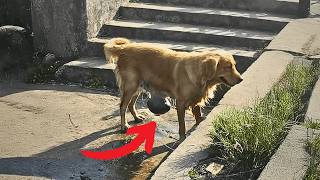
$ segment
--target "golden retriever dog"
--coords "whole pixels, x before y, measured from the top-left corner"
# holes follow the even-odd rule
[[[104,49],[106,56],[117,65],[115,71],[117,81],[121,94],[120,112],[121,118],[121,128],[124,132],[130,127],[125,118],[127,107],[137,122],[142,121],[144,117],[138,114],[135,108],[135,103],[139,95],[139,87],[145,83],[149,85],[154,89],[160,92],[164,92],[169,96],[175,99],[179,125],[179,131],[180,139],[184,139],[186,135],[185,122],[185,110],[190,108],[198,125],[203,119],[201,112],[201,107],[208,99],[213,97],[214,91],[217,85],[223,83],[229,86],[235,85],[239,83],[243,80],[236,68],[236,63],[233,57],[230,53],[220,50],[201,52],[180,52],[160,47],[147,43],[137,43],[131,42],[127,39],[123,38],[114,38],[108,43],[104,45]]]

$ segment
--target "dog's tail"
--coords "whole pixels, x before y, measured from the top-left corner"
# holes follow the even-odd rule
[[[104,45],[104,50],[107,61],[109,58],[109,62],[114,63],[117,61],[117,58],[121,52],[127,45],[131,43],[130,40],[129,40],[125,38],[114,38],[110,40],[110,42]]]

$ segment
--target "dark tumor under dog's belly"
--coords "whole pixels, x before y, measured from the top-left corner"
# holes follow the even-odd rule
[[[147,103],[148,109],[152,112],[157,115],[163,114],[169,111],[172,105],[169,100],[170,98],[168,92],[162,90],[158,90],[161,88],[157,88],[150,83],[146,81],[143,81],[140,86],[146,91],[150,93],[150,98]]]

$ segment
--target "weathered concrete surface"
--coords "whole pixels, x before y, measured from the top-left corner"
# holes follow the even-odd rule
[[[120,7],[119,12],[120,17],[124,19],[153,21],[186,24],[191,24],[207,26],[212,26],[234,28],[249,29],[267,31],[275,32],[279,32],[289,22],[293,20],[293,17],[269,13],[260,13],[247,11],[243,11],[235,9],[219,9],[205,8],[182,6],[177,6],[158,4],[128,3],[130,4]]]
[[[216,1],[209,0],[201,0],[199,3],[199,0],[191,0],[185,1],[187,0],[138,0],[144,2],[164,3],[168,3],[178,5],[184,5],[193,6],[208,7],[212,8],[237,9],[253,11],[262,12],[274,12],[280,14],[291,14],[296,15],[298,12],[299,0],[267,0],[269,1],[263,0],[240,0],[242,1],[235,0],[214,0]]]
[[[313,60],[320,60],[320,55],[314,55],[316,56],[312,56],[308,57],[308,59]]]
[[[95,83],[93,82],[99,83],[111,88],[117,88],[116,80],[114,72],[115,66],[115,64],[106,64],[106,60],[103,58],[95,57],[91,57],[89,58],[80,58],[74,61],[68,63],[62,66],[56,73],[57,78],[61,81],[68,82],[81,83],[86,84],[91,83]]]
[[[310,15],[310,17],[320,17],[320,0],[311,0]]]
[[[36,51],[47,52],[52,53],[59,57],[59,56],[68,58],[69,57],[79,56],[78,55],[83,47],[85,46],[87,37],[87,27],[86,0],[69,0],[65,1],[55,0],[50,1],[44,0],[33,0],[31,5],[32,9],[32,21],[34,36],[34,43]]]
[[[6,25],[10,25],[21,26],[27,29],[27,30],[31,30],[32,29],[31,16],[31,0],[0,0],[0,26]]]
[[[143,150],[143,145],[135,153],[121,159],[112,161],[94,161],[81,156],[79,150],[83,148],[97,148],[101,150],[116,148],[122,145],[126,136],[119,133],[119,125],[120,121],[119,112],[119,97],[115,96],[113,92],[102,92],[87,90],[82,88],[57,85],[31,85],[15,82],[0,82],[0,179],[78,179],[88,177],[92,179],[146,179],[150,174],[176,145],[178,136],[178,124],[175,109],[163,116],[155,117],[147,110],[143,108],[138,111],[147,115],[147,121],[154,120],[158,124],[153,154],[147,155]],[[186,121],[188,131],[196,121],[188,114]],[[129,121],[134,120],[128,112],[127,117]],[[144,104],[139,103],[139,107]]]
[[[31,35],[27,32],[25,28],[20,27],[16,26],[0,26],[0,74],[4,72],[8,72],[14,69],[21,68],[25,68],[26,65],[32,61],[33,52],[32,39]]]
[[[149,39],[156,40],[162,40],[184,42],[189,42],[207,44],[212,44],[225,46],[232,47],[240,47],[252,49],[261,49],[265,47],[273,38],[277,34],[270,32],[256,31],[244,29],[234,29],[210,26],[204,26],[181,24],[175,24],[159,22],[154,22],[131,20],[115,20],[117,21],[112,21],[107,25],[103,26],[101,29],[100,36],[105,37],[125,37],[134,39],[149,40]]]
[[[237,107],[250,106],[257,97],[263,98],[272,87],[274,83],[278,81],[289,63],[293,61],[293,56],[287,53],[276,51],[272,52],[265,52],[253,63],[243,75],[244,80],[239,84],[233,87],[226,93],[224,97],[219,103],[219,105],[212,110],[207,117],[184,142],[180,144],[176,150],[164,161],[156,171],[152,179],[156,180],[165,179],[189,179],[188,174],[189,170],[197,164],[200,160],[205,159],[208,155],[206,149],[211,143],[208,135],[212,119],[222,111],[229,107],[235,106]],[[262,79],[264,83],[260,83]]]
[[[35,48],[39,51],[49,52],[61,57],[68,58],[79,56],[86,45],[87,39],[95,36],[102,25],[112,19],[121,3],[127,2],[127,0],[113,0],[109,1],[99,0],[70,0],[66,1],[54,0],[50,1],[42,0],[33,0],[31,5],[32,9],[32,19],[34,35]]]
[[[258,180],[271,180],[269,179],[278,180],[286,180],[299,179],[303,179],[304,176],[309,164],[308,160],[309,156],[305,149],[305,146],[308,139],[307,128],[295,124],[292,128],[286,138],[277,151],[272,157],[270,161],[264,169],[261,174]]]
[[[292,22],[287,25],[274,39],[267,47],[266,50],[276,50],[289,52],[296,53],[300,55],[312,56],[320,54],[320,18],[309,18],[305,19],[300,19]]]
[[[320,122],[320,80],[319,78],[314,88],[311,96],[310,99],[307,112],[305,116],[307,121],[310,120],[314,122]]]
[[[244,106],[248,106],[260,98],[263,98],[270,90],[274,83],[278,81],[282,74],[285,70],[288,64],[292,62],[295,58],[291,54],[279,51],[270,51],[268,52],[264,52],[248,69],[243,75],[244,81],[230,90],[218,104],[225,105],[237,106],[241,107]]]
[[[91,38],[96,36],[103,24],[105,24],[112,20],[121,5],[126,3],[129,1],[127,0],[107,0],[109,1],[103,0],[87,0],[87,22],[88,38]]]

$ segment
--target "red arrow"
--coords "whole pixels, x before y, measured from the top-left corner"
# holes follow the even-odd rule
[[[136,126],[128,129],[126,135],[130,135],[137,134],[137,136],[129,143],[119,148],[99,152],[95,152],[88,150],[80,150],[81,153],[85,156],[92,159],[101,160],[110,160],[119,158],[129,154],[138,148],[144,141],[145,143],[145,149],[148,154],[151,154],[152,152],[154,141],[156,127],[156,123],[152,121],[148,123],[140,126]]]

